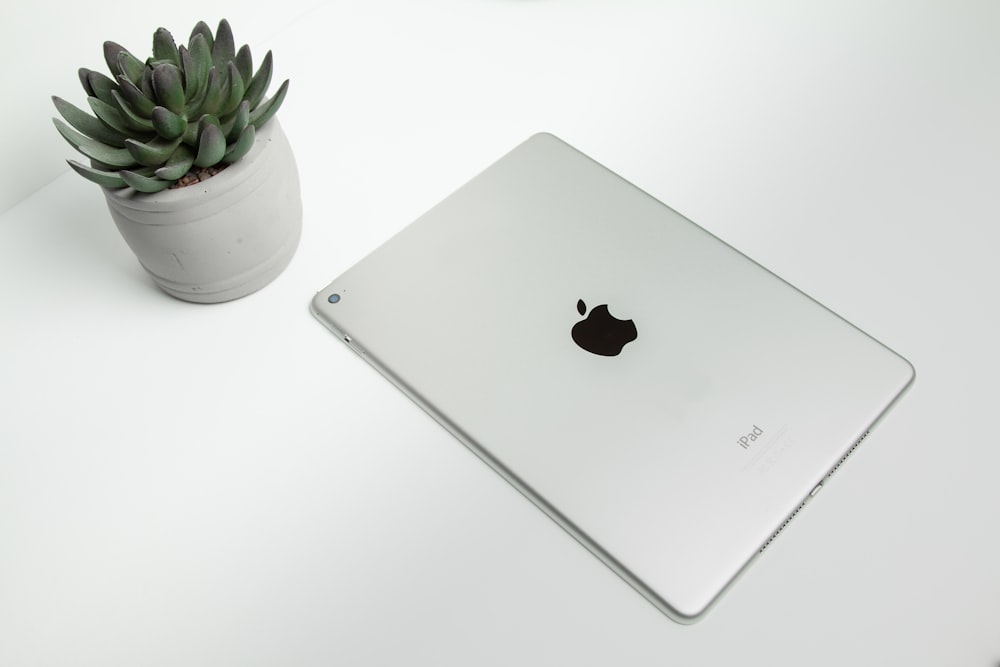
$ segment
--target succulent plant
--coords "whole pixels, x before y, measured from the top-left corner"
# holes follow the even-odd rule
[[[177,46],[170,32],[161,27],[153,35],[153,55],[143,63],[116,42],[104,42],[104,56],[113,78],[83,67],[78,72],[94,117],[57,96],[52,99],[63,120],[52,118],[59,132],[76,149],[90,159],[91,167],[69,159],[69,164],[76,172],[107,189],[131,187],[140,192],[159,192],[180,180],[192,169],[226,165],[241,159],[254,144],[255,131],[271,119],[286,97],[289,81],[285,80],[272,98],[264,99],[272,75],[272,55],[269,50],[255,74],[250,49],[245,44],[237,52],[230,24],[223,18],[214,37],[208,25],[201,21],[194,27],[187,46]]]

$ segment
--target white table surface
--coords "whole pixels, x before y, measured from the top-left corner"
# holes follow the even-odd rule
[[[226,305],[200,306],[177,301],[157,291],[119,238],[96,187],[68,171],[0,216],[0,665],[1000,665],[1000,483],[998,307],[1000,232],[1000,8],[994,3],[763,3],[504,1],[399,2],[327,2],[279,29],[272,41],[279,79],[293,79],[280,119],[297,153],[305,211],[302,243],[290,267],[264,291]],[[521,140],[539,129],[555,133],[701,224],[909,358],[919,371],[914,388],[829,484],[701,624],[685,628],[665,618],[313,320],[306,305],[316,290]]]

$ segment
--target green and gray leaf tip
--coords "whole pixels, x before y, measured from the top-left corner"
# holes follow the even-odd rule
[[[143,63],[116,42],[104,42],[104,56],[113,78],[85,68],[79,69],[79,78],[86,92],[93,116],[57,96],[52,99],[62,119],[52,118],[59,133],[77,150],[90,159],[91,167],[69,159],[70,166],[78,173],[101,186],[112,189],[131,187],[140,192],[158,192],[177,182],[192,169],[231,164],[247,154],[255,142],[255,131],[270,120],[284,101],[290,81],[285,80],[272,98],[264,99],[272,74],[272,55],[269,50],[255,74],[249,47],[244,44],[237,52],[229,21],[222,19],[214,36],[208,25],[201,21],[194,27],[187,46],[177,46],[170,32],[161,27],[153,35],[153,55]]]

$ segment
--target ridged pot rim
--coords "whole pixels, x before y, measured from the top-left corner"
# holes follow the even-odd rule
[[[244,157],[204,181],[178,188],[170,188],[154,193],[143,193],[130,188],[114,189],[102,188],[109,204],[117,209],[151,214],[170,213],[191,209],[213,202],[220,204],[231,197],[234,190],[240,189],[239,197],[244,195],[249,180],[253,190],[258,187],[265,178],[254,178],[255,174],[262,176],[267,172],[260,173],[267,160],[260,159],[270,146],[272,139],[285,137],[276,118],[272,118],[256,131],[254,145]],[[148,216],[142,216],[135,222],[146,222],[150,224],[169,224],[167,220],[142,219]]]

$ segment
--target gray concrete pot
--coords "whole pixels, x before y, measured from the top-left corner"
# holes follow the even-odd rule
[[[110,212],[121,234],[142,265],[161,289],[179,299],[203,303],[216,303],[245,296],[267,285],[283,271],[295,253],[301,234],[302,207],[298,174],[291,147],[277,120],[273,118],[257,132],[255,145],[245,157],[203,182],[151,194],[139,193],[129,188],[104,191]]]

